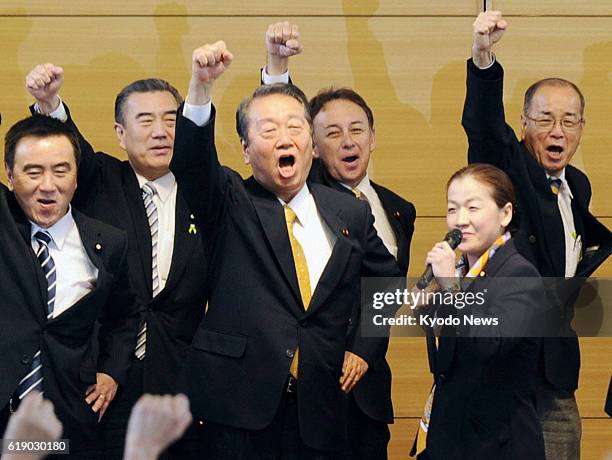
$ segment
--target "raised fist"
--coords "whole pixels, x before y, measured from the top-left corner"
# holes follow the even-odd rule
[[[265,38],[268,55],[272,56],[287,57],[294,56],[301,53],[303,49],[299,41],[299,33],[298,26],[285,21],[272,24],[267,29]]]
[[[501,11],[486,11],[479,14],[473,24],[474,44],[474,48],[478,50],[484,50],[489,51],[493,45],[501,39],[507,27],[507,22],[503,17]]]
[[[233,59],[233,55],[227,50],[226,45],[223,41],[219,41],[213,44],[207,44],[195,49],[192,55],[192,79],[202,84],[209,85],[213,83],[218,77],[222,75],[229,66]]]
[[[40,108],[43,112],[48,114],[57,108],[60,102],[58,94],[64,82],[64,73],[63,68],[50,63],[40,64],[33,68],[26,77],[25,81],[27,90],[36,100]]]

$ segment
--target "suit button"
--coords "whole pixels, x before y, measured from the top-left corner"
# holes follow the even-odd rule
[[[530,235],[528,239],[529,243],[534,244],[536,243],[536,237],[534,235]]]
[[[349,327],[352,323],[352,318],[349,318],[348,321],[348,322]]]
[[[290,349],[287,349],[286,352],[286,356],[289,358],[293,358],[295,353],[294,354],[294,350]]]
[[[22,355],[21,359],[21,363],[25,365],[29,364],[30,362],[30,357],[26,355]]]

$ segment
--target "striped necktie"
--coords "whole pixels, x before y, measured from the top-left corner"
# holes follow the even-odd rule
[[[552,176],[548,178],[548,181],[552,192],[556,195],[558,195],[562,184],[562,180],[558,178]]]
[[[298,283],[304,308],[308,309],[311,298],[311,288],[307,261],[302,247],[294,235],[293,229],[295,221],[297,217],[294,211],[289,207],[285,205],[284,208],[286,222],[291,246]],[[290,368],[290,372],[296,379],[298,376],[298,370],[299,350],[296,350]]]
[[[142,187],[142,196],[150,230],[152,249],[151,255],[152,269],[152,294],[154,298],[159,293],[160,289],[159,275],[157,263],[158,231],[158,210],[153,198],[157,192],[155,186],[152,182],[147,182]],[[145,321],[143,323],[137,337],[137,342],[135,352],[136,358],[143,360],[146,350],[146,334],[147,326]]]
[[[34,236],[39,245],[36,255],[47,281],[47,319],[52,318],[56,293],[56,267],[48,246],[52,239],[48,233],[39,230]],[[42,392],[42,384],[43,378],[41,356],[41,352],[39,349],[33,357],[31,370],[19,383],[16,392],[20,400],[33,390]]]

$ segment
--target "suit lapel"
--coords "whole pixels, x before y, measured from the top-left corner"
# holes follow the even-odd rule
[[[143,276],[144,287],[146,285],[149,296],[152,296],[152,247],[150,229],[138,180],[132,168],[127,161],[123,165],[123,181],[126,198],[130,215],[133,225],[125,227],[135,229],[136,235],[130,238],[130,244],[136,243],[136,248],[140,265],[140,269],[135,268],[130,272],[139,273]],[[133,261],[133,257],[129,260]]]
[[[333,234],[337,237],[329,259],[313,293],[312,299],[307,314],[311,315],[320,305],[324,304],[329,295],[332,293],[343,276],[351,253],[352,244],[349,238],[348,227],[341,216],[341,209],[333,202],[328,199],[326,194],[315,184],[309,184],[310,190],[315,202],[319,214]]]
[[[24,256],[30,258],[34,268],[37,290],[35,298],[31,304],[28,304],[32,313],[40,324],[45,324],[46,320],[47,288],[47,282],[39,262],[31,246],[31,225],[16,201],[12,192],[7,198],[10,210],[17,228],[25,244],[26,248]]]
[[[182,275],[199,240],[198,232],[199,230],[195,225],[195,219],[179,191],[177,191],[175,221],[174,241],[171,265],[168,278],[164,290],[159,294],[164,296],[164,292],[171,292],[182,277]]]
[[[282,205],[275,196],[261,187],[252,177],[247,180],[245,184],[251,195],[253,205],[261,225],[261,227],[272,250],[275,259],[298,305],[303,306],[299,289],[287,228],[285,222],[284,211]]]
[[[102,252],[106,249],[106,243],[102,234],[94,225],[92,221],[76,210],[73,210],[73,216],[84,248],[89,258],[93,264],[98,270],[98,282],[96,287],[99,288],[105,277],[106,273],[106,269],[101,256]]]

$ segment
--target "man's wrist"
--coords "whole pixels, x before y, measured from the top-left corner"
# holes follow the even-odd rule
[[[482,49],[472,49],[472,60],[475,66],[482,70],[489,68],[495,63],[495,56],[490,49],[480,50]]]
[[[267,73],[271,76],[278,76],[287,73],[288,69],[288,65],[289,57],[281,57],[276,55],[272,55],[268,54],[266,69]]]

